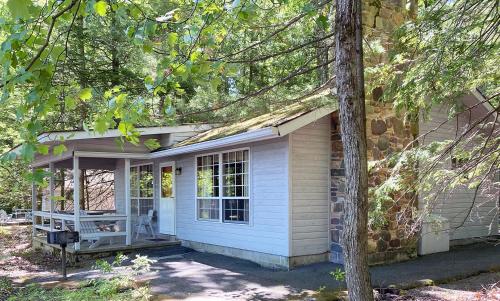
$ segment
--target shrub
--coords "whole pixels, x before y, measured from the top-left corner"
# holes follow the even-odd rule
[[[78,289],[67,289],[61,288],[45,289],[40,286],[35,284],[29,285],[24,288],[20,289],[12,295],[12,289],[7,296],[11,295],[8,301],[37,301],[41,300],[48,301],[85,301],[90,300],[94,301],[117,300],[144,301],[150,300],[151,296],[148,286],[138,286],[131,276],[150,271],[150,264],[155,262],[145,256],[138,256],[132,261],[133,265],[122,269],[117,269],[129,258],[120,253],[114,258],[113,263],[103,260],[97,260],[94,267],[99,270],[104,274],[109,274],[108,277],[101,277],[81,282]]]

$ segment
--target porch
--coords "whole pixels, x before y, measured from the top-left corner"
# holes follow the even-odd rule
[[[180,244],[172,233],[160,233],[159,220],[165,221],[166,216],[159,217],[158,210],[159,204],[155,196],[156,182],[152,166],[145,161],[145,153],[113,153],[73,151],[67,154],[55,157],[50,157],[45,161],[34,164],[31,168],[45,171],[46,185],[32,184],[33,232],[33,241],[42,247],[60,248],[46,243],[46,235],[47,231],[67,230],[79,232],[81,241],[67,246],[68,253],[81,254],[94,254],[175,245]],[[173,183],[162,183],[171,189]],[[166,172],[172,172],[171,168]]]

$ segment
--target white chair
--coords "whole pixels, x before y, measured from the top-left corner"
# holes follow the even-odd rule
[[[4,224],[10,221],[11,221],[11,215],[8,215],[5,210],[0,210],[0,224]]]
[[[149,227],[149,231],[151,232],[151,236],[156,239],[156,234],[154,230],[153,225],[154,210],[150,209],[147,215],[143,215],[139,216],[137,220],[136,231],[136,241],[138,238],[143,228],[147,235],[148,231],[147,227]]]
[[[25,215],[25,220],[28,221],[32,221],[32,211],[30,210],[31,211],[27,211]]]
[[[111,243],[110,242],[110,238],[108,237],[103,237],[98,235],[101,231],[97,226],[95,222],[96,221],[82,221],[84,222],[80,222],[80,232],[81,234],[85,234],[88,238],[86,238],[87,241],[88,239],[91,243],[89,247],[87,248],[92,249],[99,247],[103,242]],[[84,211],[80,211],[80,215],[86,215],[88,214]]]

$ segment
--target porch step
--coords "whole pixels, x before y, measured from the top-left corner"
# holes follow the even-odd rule
[[[94,249],[83,249],[76,251],[72,249],[69,249],[68,252],[78,254],[78,255],[91,254],[109,252],[129,252],[141,250],[155,249],[167,247],[172,246],[180,246],[182,241],[176,240],[171,241],[148,241],[134,242],[131,246],[123,245],[116,245],[100,246]]]
[[[68,262],[73,263],[107,257],[114,256],[119,252],[126,254],[129,253],[139,253],[142,255],[148,255],[148,251],[155,257],[162,257],[174,255],[178,255],[184,253],[186,248],[181,247],[181,241],[172,238],[169,240],[165,240],[147,241],[149,240],[137,241],[130,246],[124,245],[112,245],[100,246],[94,249],[83,249],[75,251],[72,246],[68,246],[67,250]],[[33,237],[33,246],[38,249],[43,249],[51,253],[60,254],[60,245],[55,245],[47,244],[46,239],[42,237]]]
[[[138,253],[143,256],[147,256],[152,259],[160,260],[165,259],[169,257],[176,256],[181,256],[183,255],[195,251],[192,249],[188,248],[178,245],[180,246],[173,246],[166,248],[160,248],[150,249],[144,250]]]

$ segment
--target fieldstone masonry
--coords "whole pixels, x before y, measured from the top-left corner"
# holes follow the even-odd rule
[[[404,123],[401,117],[396,115],[391,103],[381,103],[385,87],[376,87],[366,93],[367,141],[368,160],[382,160],[397,151],[401,150],[413,140],[415,134],[411,125]],[[416,239],[407,238],[404,231],[404,225],[399,224],[397,216],[403,211],[404,207],[417,205],[412,203],[412,196],[399,195],[397,204],[388,209],[386,218],[389,222],[383,228],[369,233],[368,249],[370,254],[370,263],[376,263],[403,260],[416,255]],[[338,113],[332,113],[331,136],[332,149],[331,158],[331,177],[330,238],[331,244],[330,260],[337,263],[343,263],[341,240],[341,233],[343,229],[343,212],[345,197],[345,172],[343,158],[343,151],[340,133],[340,127]],[[364,35],[368,39],[379,39],[384,49],[389,49],[391,44],[390,39],[391,32],[407,18],[410,12],[406,10],[406,2],[399,0],[375,0],[371,1],[364,1],[363,14]],[[389,168],[378,168],[369,174],[369,186],[373,187],[383,182],[389,174]],[[365,66],[373,66],[387,61],[387,51],[381,55],[365,57]],[[370,78],[366,78],[366,82],[370,83]],[[406,215],[409,210],[404,210]]]

